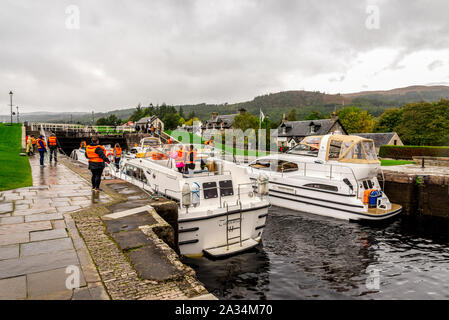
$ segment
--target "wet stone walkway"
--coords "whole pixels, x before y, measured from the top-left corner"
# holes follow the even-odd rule
[[[63,165],[48,164],[44,167],[39,166],[38,157],[32,157],[30,161],[34,186],[0,192],[0,299],[109,299],[87,249],[69,213],[90,207],[93,203],[102,203],[110,201],[111,197],[103,193],[97,197],[92,197],[92,191],[88,182]]]

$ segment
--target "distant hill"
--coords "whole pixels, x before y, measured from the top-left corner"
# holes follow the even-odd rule
[[[324,114],[328,114],[337,109],[350,105],[354,105],[378,117],[384,110],[394,107],[401,107],[407,103],[421,101],[437,101],[442,98],[449,99],[449,86],[439,86],[412,86],[382,91],[367,91],[344,94],[328,94],[316,91],[287,91],[262,95],[256,97],[250,101],[231,104],[212,104],[178,105],[174,107],[183,108],[183,112],[186,116],[192,111],[203,121],[210,118],[212,112],[219,112],[219,114],[226,114],[237,113],[238,109],[243,107],[253,114],[258,115],[260,110],[273,121],[280,121],[283,113],[287,114],[292,108],[296,109],[298,119],[303,119],[313,111],[318,111]],[[72,114],[72,122],[92,123],[92,114],[87,112],[61,113],[52,112],[46,113],[21,113],[20,118],[26,121],[69,122]],[[136,108],[127,108],[94,114],[95,121],[99,118],[115,114],[118,118],[127,119]],[[9,121],[9,115],[0,116],[0,121]]]

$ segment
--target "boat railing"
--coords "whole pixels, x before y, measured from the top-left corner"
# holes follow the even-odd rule
[[[320,163],[317,162],[313,163],[303,162],[298,164],[298,169],[293,171],[281,169],[281,173],[283,178],[290,174],[298,175],[306,177],[311,177],[322,178],[332,180],[344,181],[346,179],[351,182],[352,188],[348,185],[351,190],[354,191],[356,196],[359,197],[359,187],[357,179],[353,169],[349,167],[336,164],[332,164]],[[355,183],[355,189],[353,188]]]

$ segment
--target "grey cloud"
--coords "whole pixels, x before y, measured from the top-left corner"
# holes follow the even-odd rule
[[[0,87],[7,93],[11,89],[16,92],[15,99],[26,111],[49,110],[103,111],[114,108],[135,106],[138,102],[168,103],[233,102],[251,99],[256,95],[283,90],[284,80],[287,75],[296,75],[306,84],[309,77],[324,74],[344,74],[358,54],[378,48],[391,48],[398,51],[398,59],[391,65],[378,68],[400,68],[402,59],[413,52],[426,49],[439,50],[449,47],[449,22],[446,17],[449,6],[448,1],[404,1],[379,1],[381,25],[380,30],[368,30],[365,26],[366,2],[354,0],[332,1],[221,0],[187,1],[164,0],[144,1],[75,1],[53,1],[11,0],[3,2],[0,18]],[[81,27],[78,31],[65,29],[65,9],[69,4],[79,5]],[[8,103],[8,94],[0,94],[0,107]]]

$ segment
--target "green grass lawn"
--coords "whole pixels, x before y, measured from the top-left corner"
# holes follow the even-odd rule
[[[32,184],[31,168],[29,163],[28,156],[20,156],[21,148],[21,124],[15,124],[12,126],[8,126],[4,124],[0,123],[0,191],[29,186],[33,185]]]
[[[381,166],[393,166],[397,165],[412,164],[414,163],[414,161],[404,160],[383,160],[382,158],[381,162]]]
[[[233,154],[240,156],[264,156],[269,154],[269,152],[264,152],[262,151],[260,152],[256,150],[246,150],[235,148],[228,146],[226,146],[222,144],[215,141],[215,150],[221,150],[227,153],[228,154]],[[178,132],[179,133],[184,133],[184,131],[175,131],[168,130],[164,131],[169,135],[173,134],[176,136]],[[188,142],[194,141],[194,134],[192,133],[188,133],[189,139],[189,141],[184,143],[190,143]],[[205,140],[200,137],[196,135],[196,139],[197,139],[199,143],[201,138],[201,144],[205,144]]]

